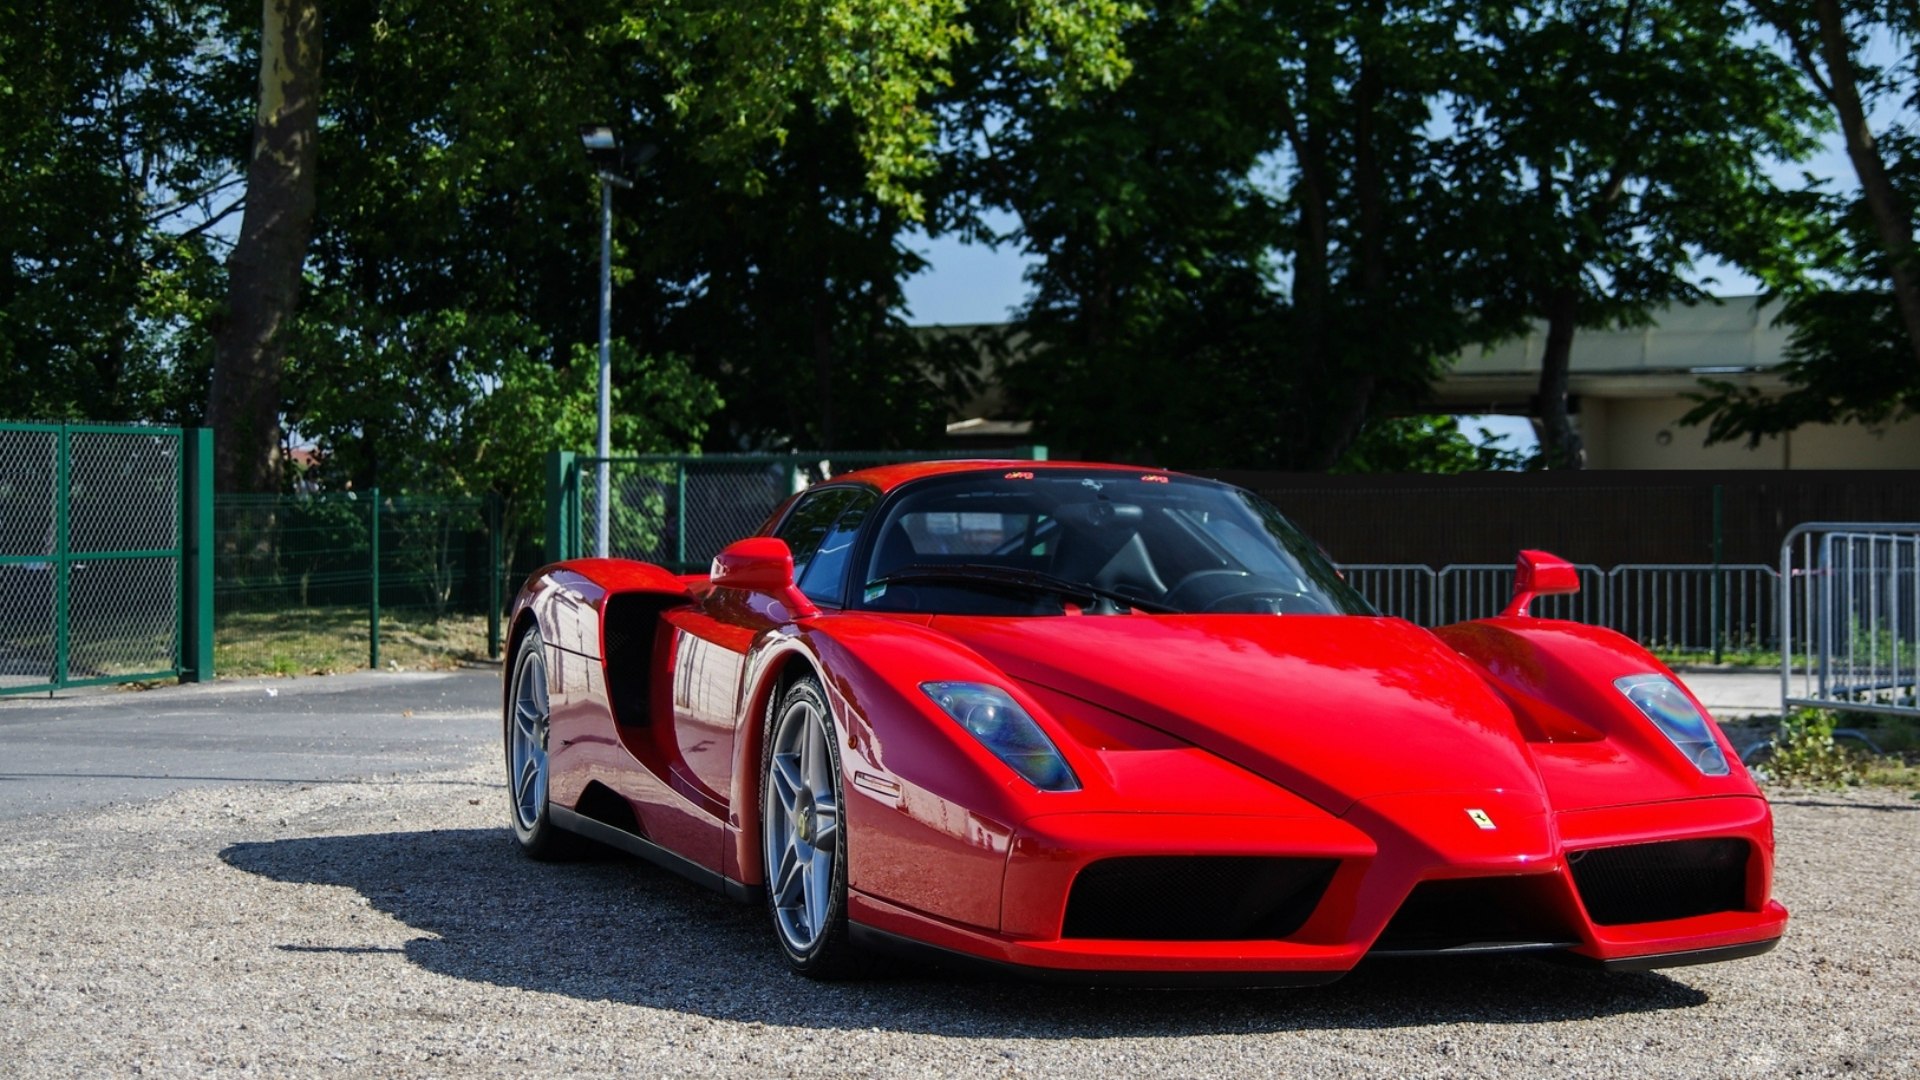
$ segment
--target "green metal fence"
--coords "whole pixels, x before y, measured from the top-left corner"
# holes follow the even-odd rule
[[[647,455],[606,458],[610,555],[663,565],[678,572],[702,571],[725,544],[751,534],[783,499],[810,484],[858,468],[919,460],[978,456],[978,451],[811,451],[782,454]],[[546,534],[548,558],[552,561],[589,554],[595,549],[602,459],[558,451],[548,457]],[[1043,461],[1048,454],[1044,445],[994,451],[996,457]]]
[[[144,426],[0,423],[0,694],[172,677],[198,681],[213,675],[206,535],[211,443],[207,432]]]
[[[490,498],[451,498],[383,495],[377,487],[373,491],[292,495],[223,495],[216,498],[214,603],[229,637],[298,631],[337,637],[340,661],[356,665],[361,654],[373,669],[382,666],[383,643],[400,634],[420,645],[451,617],[486,617],[488,655],[498,657],[503,575],[499,502]],[[250,618],[274,620],[242,629]]]

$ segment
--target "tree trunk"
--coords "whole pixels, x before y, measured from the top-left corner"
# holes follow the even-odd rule
[[[1878,147],[1874,143],[1854,73],[1851,48],[1837,0],[1816,0],[1815,13],[1820,33],[1820,48],[1828,73],[1828,96],[1839,118],[1847,152],[1861,185],[1862,194],[1889,262],[1895,302],[1907,334],[1916,368],[1920,368],[1920,281],[1916,281],[1912,219],[1887,175]]]
[[[1357,269],[1362,317],[1379,326],[1393,325],[1389,314],[1384,171],[1376,148],[1377,114],[1385,98],[1385,85],[1377,58],[1372,54],[1364,32],[1359,36],[1359,69],[1353,93],[1353,181],[1357,211],[1355,224],[1359,261]],[[1327,428],[1309,463],[1317,471],[1330,470],[1356,441],[1371,415],[1380,372],[1400,369],[1402,365],[1388,360],[1388,355],[1400,346],[1394,334],[1374,334],[1372,347],[1360,357],[1364,362],[1364,373],[1356,371],[1346,378],[1344,398],[1332,410]],[[1367,4],[1368,25],[1376,28],[1384,24],[1384,4],[1375,0]]]
[[[207,422],[215,437],[215,486],[218,491],[272,491],[278,488],[280,383],[288,330],[296,307],[315,205],[315,168],[321,63],[319,0],[263,0],[259,95],[247,181],[246,206],[238,240],[229,261],[229,307],[215,329],[215,360],[209,392]]]
[[[1578,320],[1579,304],[1577,290],[1561,286],[1550,293],[1546,307],[1548,329],[1536,407],[1538,432],[1542,457],[1547,467],[1555,469],[1583,469],[1585,465],[1584,445],[1571,420],[1569,387],[1571,347]]]
[[[1297,171],[1292,196],[1299,213],[1291,295],[1294,317],[1294,343],[1297,367],[1332,384],[1327,336],[1330,322],[1332,179],[1325,127],[1311,104],[1322,99],[1321,79],[1332,63],[1330,39],[1313,44],[1307,57],[1298,104],[1282,99],[1284,131],[1297,160]],[[1297,468],[1310,461],[1325,469],[1321,448],[1324,441],[1308,424],[1293,424],[1294,434],[1289,438],[1286,467]]]

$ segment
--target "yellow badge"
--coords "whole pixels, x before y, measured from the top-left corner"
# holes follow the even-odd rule
[[[1477,827],[1483,830],[1495,830],[1497,827],[1491,818],[1484,810],[1476,808],[1470,808],[1465,811],[1469,817]]]

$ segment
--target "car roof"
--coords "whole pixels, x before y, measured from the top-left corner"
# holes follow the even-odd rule
[[[1098,470],[1165,477],[1185,474],[1152,467],[1103,463],[1017,459],[944,459],[877,466],[837,475],[832,480],[836,483],[862,483],[887,493],[907,483],[931,477],[971,473],[1026,471],[1077,471]]]

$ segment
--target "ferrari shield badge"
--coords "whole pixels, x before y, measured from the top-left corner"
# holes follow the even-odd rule
[[[1477,827],[1483,830],[1494,830],[1498,827],[1484,810],[1477,808],[1470,808],[1465,811],[1469,817]]]

